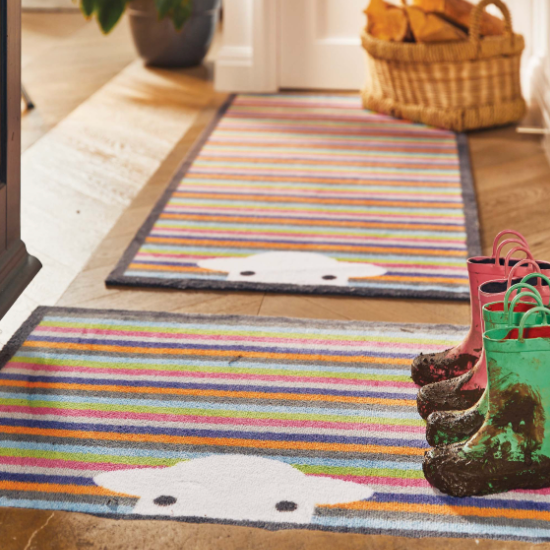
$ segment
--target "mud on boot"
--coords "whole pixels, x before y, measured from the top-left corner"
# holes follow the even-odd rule
[[[426,479],[435,487],[446,494],[459,497],[490,494],[517,489],[538,489],[550,487],[550,378],[548,374],[550,367],[550,329],[548,325],[526,327],[527,319],[537,313],[550,316],[550,309],[537,307],[525,314],[518,328],[512,327],[488,331],[484,337],[489,378],[488,383],[488,409],[483,424],[477,433],[466,442],[436,447],[425,454],[423,468]]]
[[[455,378],[423,386],[419,391],[417,395],[417,406],[420,416],[425,419],[431,414],[436,411],[461,411],[466,410],[475,405],[481,398],[485,388],[463,389],[472,376],[472,369],[468,372]]]
[[[411,371],[411,375],[413,380],[417,385],[422,386],[444,381],[461,375],[468,372],[476,363],[482,350],[479,348],[479,355],[465,354],[457,354],[455,349],[450,349],[442,352],[430,354],[421,354],[413,360]]]
[[[485,352],[479,361],[470,373],[454,379],[455,384],[440,383],[433,386],[439,386],[439,394],[445,389],[456,393],[454,400],[457,405],[455,410],[450,410],[438,403],[446,404],[444,397],[428,391],[429,386],[425,386],[419,393],[419,409],[433,409],[427,420],[426,439],[431,446],[450,444],[466,440],[476,433],[482,425],[488,409],[488,392],[484,391],[487,384],[487,374]],[[550,280],[542,274],[529,275],[522,280],[514,280],[511,273],[508,281],[493,281],[480,286],[480,301],[482,305],[482,324],[485,330],[519,325],[525,313],[537,306],[543,306],[544,301],[550,298]],[[480,389],[484,396],[473,405],[465,406],[469,397],[463,390]],[[540,287],[542,295],[535,286],[537,280],[542,280],[545,286]],[[539,316],[532,321],[540,324],[542,318]],[[527,263],[536,264],[530,260],[523,260]],[[511,301],[510,299],[516,291],[516,295]],[[523,300],[532,299],[534,303]],[[432,403],[426,403],[431,397]],[[461,395],[467,396],[461,400]]]
[[[459,410],[451,411],[438,411],[434,412],[427,417],[426,435],[426,439],[429,445],[433,447],[443,445],[448,445],[467,440],[477,432],[483,424],[488,406],[487,392],[484,392],[482,398],[472,407],[463,411]]]

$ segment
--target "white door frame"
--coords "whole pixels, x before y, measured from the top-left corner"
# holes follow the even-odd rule
[[[230,0],[225,3],[223,43],[217,57],[215,71],[215,89],[224,92],[249,92],[266,93],[279,91],[278,29],[279,25],[279,0]]]

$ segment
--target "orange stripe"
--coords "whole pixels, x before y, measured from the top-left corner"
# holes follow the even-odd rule
[[[322,506],[325,508],[333,508],[351,510],[380,511],[387,512],[402,512],[418,514],[420,513],[434,515],[457,516],[467,516],[493,518],[500,517],[511,519],[550,521],[550,512],[546,511],[486,508],[480,508],[469,506],[416,504],[406,503],[381,503],[370,501],[362,501],[360,502],[338,505]]]
[[[468,284],[467,279],[450,278],[438,277],[433,278],[423,277],[418,277],[412,274],[409,276],[382,276],[377,278],[377,280],[394,281],[424,282],[428,283],[433,282],[433,283],[454,284]]]
[[[131,263],[128,268],[131,269],[153,271],[162,271],[186,273],[208,273],[213,275],[217,274],[225,276],[226,272],[206,270],[207,269],[198,269],[193,267],[179,266],[169,266],[149,264]],[[376,277],[376,280],[381,281],[408,281],[434,283],[451,284],[466,284],[465,279],[439,278],[416,277],[413,275],[408,276],[386,276]],[[352,281],[372,280],[374,278],[351,278]]]
[[[33,492],[50,493],[60,493],[80,495],[94,495],[109,496],[119,493],[114,493],[101,487],[91,486],[66,485],[62,484],[33,483],[9,481],[0,481],[0,490],[33,491]]]
[[[173,395],[209,397],[225,397],[247,399],[258,399],[324,402],[346,403],[375,405],[416,407],[416,400],[393,399],[313,394],[299,394],[270,392],[255,392],[220,390],[210,390],[154,387],[138,387],[126,386],[49,382],[35,382],[15,380],[0,380],[0,387],[16,387],[81,391],[101,391],[117,393]]]
[[[343,166],[395,168],[409,169],[408,168],[431,170],[458,170],[459,166],[458,162],[446,164],[439,164],[435,165],[430,163],[422,164],[416,164],[406,163],[400,164],[393,162],[377,162],[342,160],[337,161],[316,159],[301,159],[264,157],[260,154],[256,157],[228,157],[221,155],[209,155],[202,152],[198,161],[206,160],[210,161],[231,163],[236,162],[251,164],[260,163],[279,164],[284,165],[309,163],[313,165]]]
[[[197,273],[202,273],[215,274],[226,275],[228,272],[221,272],[198,268],[192,267],[170,266],[154,265],[135,263],[129,264],[129,269],[143,269],[157,271],[172,271],[176,272]]]
[[[90,351],[99,351],[142,354],[192,355],[210,356],[235,357],[236,352],[231,350],[197,350],[166,348],[154,348],[91,344],[81,344],[65,342],[27,341],[22,347],[37,347],[54,349]],[[358,356],[354,357],[331,355],[315,355],[282,353],[245,351],[239,350],[239,356],[244,357],[286,360],[304,360],[305,356],[310,361],[325,361],[330,362],[353,363],[357,362],[364,363],[394,364],[409,365],[411,360],[406,359],[384,358],[380,357]]]
[[[323,145],[316,146],[306,141],[288,142],[264,142],[260,141],[248,142],[225,141],[216,137],[210,140],[210,144],[215,145],[221,145],[235,147],[283,148],[288,148],[290,144],[291,148],[326,149],[327,147]],[[378,147],[371,151],[378,152],[409,153],[414,152],[419,155],[424,154],[451,154],[458,155],[457,148],[452,146],[445,148],[436,149],[427,147],[422,149],[416,149],[412,151],[408,148],[399,148],[397,144],[396,146]],[[335,145],[331,143],[330,150],[350,150],[365,151],[365,145],[359,145],[355,146],[351,144]]]
[[[377,222],[349,222],[325,220],[302,220],[294,218],[283,218],[269,219],[255,218],[253,223],[270,225],[277,224],[288,224],[298,226],[302,225],[311,226],[331,226],[357,228],[372,228],[395,229],[401,229],[405,230],[410,229],[443,231],[454,232],[464,232],[464,225],[432,225],[428,224],[418,225]],[[246,217],[209,214],[202,214],[198,215],[188,214],[174,214],[162,213],[160,219],[190,220],[209,221],[250,223],[250,218]]]
[[[0,433],[19,434],[67,438],[140,442],[149,442],[185,445],[198,445],[228,447],[238,447],[272,449],[283,449],[348,452],[417,456],[422,456],[426,450],[412,447],[396,447],[365,444],[347,444],[293,441],[294,442],[254,440],[234,438],[219,438],[140,434],[100,432],[86,432],[56,429],[47,429],[24,427],[0,426]]]
[[[389,207],[406,207],[440,209],[463,209],[462,204],[439,202],[428,202],[396,201],[352,199],[337,199],[313,197],[309,198],[295,197],[282,197],[262,195],[244,194],[218,194],[178,191],[173,194],[174,197],[187,198],[211,199],[237,201],[255,201],[279,203],[289,204],[298,203],[311,203],[320,204],[343,205],[377,206],[381,205]]]
[[[398,248],[390,249],[383,247],[358,247],[334,245],[312,245],[280,243],[267,242],[269,249],[313,250],[379,253],[386,254],[390,252],[394,254],[399,254],[429,256],[442,256],[463,257],[466,255],[461,251],[441,251],[437,250],[405,249]],[[266,243],[252,241],[246,242],[205,240],[196,240],[180,238],[147,237],[146,243],[155,243],[185,245],[204,246],[242,248],[266,248]]]
[[[310,183],[333,184],[359,185],[363,186],[368,185],[401,186],[415,186],[443,188],[453,188],[458,189],[462,186],[458,183],[418,182],[405,182],[401,180],[371,180],[362,178],[350,179],[302,177],[297,177],[287,176],[283,177],[267,176],[251,176],[224,174],[223,177],[218,177],[214,179],[232,180],[241,181],[263,181]],[[190,173],[188,175],[194,179],[213,179],[212,174]]]

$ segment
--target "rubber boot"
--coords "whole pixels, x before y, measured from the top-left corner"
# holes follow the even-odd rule
[[[524,244],[522,250],[532,257],[523,240],[515,239],[508,239],[496,246],[499,238],[507,231],[496,236],[492,257],[483,256],[470,258],[467,262],[470,292],[471,314],[470,330],[463,342],[453,348],[442,352],[425,355],[421,354],[414,359],[411,368],[411,376],[414,382],[420,386],[442,381],[459,376],[471,370],[477,362],[481,354],[482,345],[481,313],[479,299],[479,288],[483,283],[498,279],[503,279],[505,275],[505,263],[513,266],[521,260],[512,260],[500,258],[500,251],[505,244]],[[523,276],[529,274],[527,267],[517,276]]]
[[[485,355],[482,350],[481,356],[470,371],[460,376],[439,382],[426,385],[419,390],[417,397],[417,406],[419,414],[425,419],[435,411],[462,411],[474,406],[480,399],[485,389],[487,380],[485,359]],[[484,306],[492,302],[503,302],[507,292],[509,280],[503,279],[481,285],[479,292],[479,302],[482,312]],[[499,317],[500,324],[495,324],[497,320],[489,319],[490,328],[508,325],[508,319],[503,319],[504,315],[501,308]],[[544,281],[545,286],[540,287],[543,293],[550,298],[550,281]],[[520,283],[522,279],[515,279],[511,281],[515,285]],[[532,282],[530,286],[536,284],[536,279],[525,279]],[[484,320],[482,314],[481,331],[484,331]],[[538,305],[543,305],[541,300]]]
[[[425,355],[421,354],[413,360],[411,371],[411,376],[414,382],[421,386],[450,379],[466,373],[473,368],[481,356],[482,342],[481,315],[479,299],[479,287],[484,283],[505,278],[508,265],[514,267],[524,259],[510,259],[510,254],[506,259],[483,257],[469,258],[468,263],[468,269],[470,282],[471,310],[471,317],[470,330],[464,341],[454,348],[438,353]],[[527,253],[530,259],[536,262],[540,271],[545,275],[550,276],[550,263],[533,259],[528,249],[521,247],[521,250]],[[529,268],[520,266],[515,275],[519,277],[524,277],[533,271]],[[514,241],[506,240],[500,246],[509,244]]]
[[[508,327],[488,331],[484,336],[488,373],[488,410],[483,424],[477,433],[465,442],[436,447],[425,454],[423,468],[426,479],[436,488],[444,493],[457,497],[484,495],[519,489],[539,489],[550,487],[550,372],[550,327],[546,324],[550,309],[537,307],[524,314],[519,327]],[[544,325],[526,327],[528,317],[544,315]]]
[[[448,444],[467,439],[480,428],[486,412],[485,389],[487,382],[487,373],[484,352],[472,372],[452,380],[426,386],[420,390],[417,400],[418,409],[421,414],[432,411],[427,418],[426,439],[430,445]],[[510,281],[496,281],[484,284],[480,289],[480,300],[482,304],[482,322],[486,331],[510,325],[518,325],[525,313],[534,307],[550,301],[550,282],[545,276],[532,274],[519,282],[515,279]],[[527,293],[515,298],[511,301],[512,317],[508,312],[508,305],[504,303],[516,291],[527,289]],[[469,395],[477,389],[479,398],[472,404],[468,399]],[[533,303],[525,302],[527,294],[537,299]],[[514,285],[506,292],[502,292],[510,282]],[[455,392],[449,400],[446,391]],[[447,407],[448,402],[456,406],[452,409]],[[542,285],[534,287],[542,279]]]

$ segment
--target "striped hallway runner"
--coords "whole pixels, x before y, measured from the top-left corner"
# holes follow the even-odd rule
[[[198,143],[107,281],[109,285],[341,294],[452,299],[469,299],[466,258],[480,253],[477,213],[466,136],[403,121],[361,109],[360,97],[340,95],[276,94],[272,95],[239,95],[225,105]]]
[[[550,542],[550,490],[512,492],[489,497],[457,499],[437,494],[422,477],[421,461],[426,446],[423,423],[415,409],[416,388],[409,378],[410,362],[419,351],[438,351],[461,341],[464,331],[461,327],[350,322],[305,321],[276,318],[221,316],[185,316],[172,314],[55,308],[39,308],[2,352],[0,379],[0,506],[73,511],[131,519],[150,518],[233,523],[275,529],[302,528],[404,536],[463,537]]]

